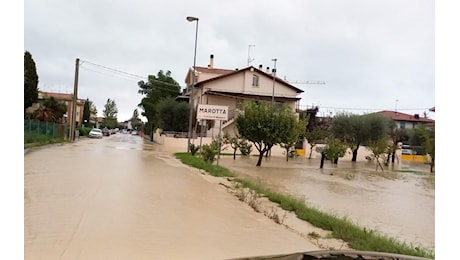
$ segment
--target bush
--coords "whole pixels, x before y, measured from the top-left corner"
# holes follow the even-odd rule
[[[246,139],[242,139],[239,143],[239,145],[238,146],[240,151],[243,156],[249,156],[252,151],[252,144],[249,143]]]
[[[192,155],[194,155],[200,150],[200,146],[198,145],[190,144],[190,151]]]
[[[217,139],[213,139],[211,143],[208,145],[203,145],[202,150],[202,157],[205,162],[208,163],[212,164],[215,160],[219,150],[219,142]]]

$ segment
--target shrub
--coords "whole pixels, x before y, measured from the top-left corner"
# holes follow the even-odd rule
[[[243,156],[249,156],[252,151],[252,144],[249,143],[246,139],[242,139],[239,143],[239,145],[238,146],[240,151]]]
[[[194,155],[200,150],[200,146],[198,145],[190,144],[190,151],[192,155]]]

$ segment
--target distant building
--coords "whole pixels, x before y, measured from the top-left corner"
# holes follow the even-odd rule
[[[428,127],[434,127],[435,125],[435,120],[427,118],[428,117],[422,117],[418,114],[407,114],[399,112],[393,111],[383,110],[385,111],[376,112],[376,113],[392,119],[396,124],[398,128],[407,129],[411,129],[416,127],[417,125],[422,124]],[[433,110],[434,112],[434,107]]]
[[[42,106],[44,101],[48,98],[53,97],[56,101],[64,103],[67,107],[67,111],[64,115],[62,119],[62,123],[69,125],[72,117],[73,94],[58,93],[39,91],[38,96],[37,102],[36,102],[30,107],[26,109],[26,114],[32,114],[36,110]],[[77,98],[76,103],[76,126],[79,126],[82,122],[84,106],[86,100]]]

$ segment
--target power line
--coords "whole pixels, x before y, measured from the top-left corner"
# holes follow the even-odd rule
[[[162,85],[178,87],[182,88],[186,88],[183,86],[177,85],[154,79],[150,80],[146,77],[141,76],[131,73],[116,69],[105,66],[88,61],[84,60],[80,60],[82,65],[85,63],[110,72],[116,75],[122,75],[126,76],[130,79],[138,79],[147,81],[147,83],[152,82],[161,83]],[[159,86],[153,86],[153,87],[158,89],[168,91],[175,92],[177,91],[173,90]],[[85,67],[81,66],[87,70],[106,75],[107,76],[111,76],[111,75],[97,71],[89,69]],[[127,80],[129,79],[125,78],[123,79]]]

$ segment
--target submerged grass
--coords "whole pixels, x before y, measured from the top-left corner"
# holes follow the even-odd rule
[[[270,201],[277,203],[285,210],[291,211],[295,212],[298,218],[306,221],[319,228],[331,231],[333,237],[347,242],[350,247],[356,250],[381,252],[415,256],[430,258],[434,259],[434,253],[430,250],[414,246],[397,240],[397,239],[382,235],[375,231],[360,227],[349,220],[345,218],[322,212],[316,208],[310,207],[303,201],[288,195],[284,195],[270,190],[262,186],[240,178],[235,178],[235,181],[241,183],[243,187],[251,189],[262,195],[267,197]],[[208,164],[199,158],[187,153],[175,153],[175,156],[185,164],[204,170],[216,177],[237,177],[231,171],[221,166]]]

